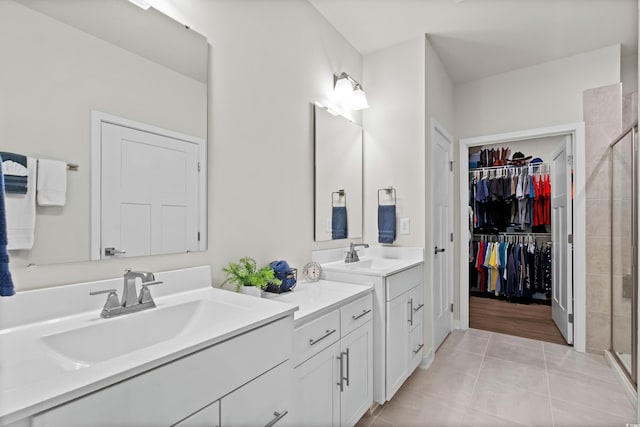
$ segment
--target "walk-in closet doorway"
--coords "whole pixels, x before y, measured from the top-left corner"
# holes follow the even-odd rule
[[[547,294],[551,299],[552,310],[547,310],[545,315],[552,315],[555,323],[567,342],[573,345],[579,351],[585,351],[585,299],[585,176],[584,123],[566,125],[479,137],[460,139],[459,153],[460,205],[459,240],[460,278],[456,301],[459,308],[459,327],[465,329],[470,326],[470,297],[472,292],[469,263],[474,256],[472,241],[492,242],[490,246],[505,248],[517,246],[544,247],[550,241],[548,256],[552,257],[554,266],[550,272],[553,276],[551,288]],[[470,180],[469,158],[469,153],[485,146],[505,147],[512,145],[509,160],[518,151],[517,147],[545,139],[556,141],[556,148],[545,155],[546,159],[534,170],[548,173],[554,183],[551,187],[549,214],[551,218],[546,221],[546,229],[542,227],[522,229],[496,229],[481,236],[470,222],[469,198]],[[494,276],[491,282],[484,281],[491,293],[499,294]],[[502,304],[510,310],[517,310],[519,304]],[[545,293],[535,289],[537,299]],[[478,309],[478,299],[474,297],[474,310]],[[510,173],[503,167],[500,173]],[[527,312],[534,312],[536,308],[532,307]],[[484,247],[489,247],[488,243],[483,243]],[[529,297],[533,297],[533,287]],[[490,306],[487,310],[496,310]]]

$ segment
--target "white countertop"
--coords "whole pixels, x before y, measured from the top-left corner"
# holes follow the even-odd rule
[[[374,287],[326,280],[320,280],[316,282],[300,281],[292,291],[280,294],[267,293],[266,298],[298,306],[298,311],[294,313],[295,326],[297,327],[329,312],[340,306],[346,304],[372,292]]]
[[[388,265],[378,268],[359,267],[372,260],[375,262],[376,258],[371,258],[364,256],[366,257],[361,257],[359,262],[351,263],[346,263],[343,261],[336,261],[322,264],[323,270],[353,274],[357,274],[370,276],[385,277],[405,270],[420,264],[424,261],[418,258],[412,259],[383,259],[388,262]]]
[[[343,273],[379,277],[384,277],[410,268],[422,263],[424,259],[424,252],[423,248],[415,247],[403,247],[374,245],[370,245],[368,248],[358,247],[359,261],[350,263],[344,263],[345,253],[349,247],[324,250],[312,251],[312,259],[321,264],[324,271],[338,272]]]
[[[52,352],[43,342],[41,337],[99,322],[116,322],[125,317],[143,315],[145,311],[111,319],[102,319],[98,309],[69,316],[0,329],[0,424],[7,424],[92,392],[240,334],[292,314],[296,310],[294,306],[274,301],[252,297],[209,287],[205,287],[156,298],[157,308],[148,311],[156,310],[193,301],[202,301],[220,308],[220,313],[205,327],[189,328],[169,340],[88,366],[76,363]],[[141,320],[140,333],[153,326]]]

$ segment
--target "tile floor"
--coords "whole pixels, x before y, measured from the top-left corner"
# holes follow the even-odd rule
[[[618,381],[613,370],[603,356],[576,352],[570,347],[474,329],[452,332],[437,352],[432,366],[428,369],[417,369],[397,393],[392,400],[361,419],[356,427],[419,426],[591,426],[601,427],[610,426],[623,427],[628,423],[636,423],[636,411]]]

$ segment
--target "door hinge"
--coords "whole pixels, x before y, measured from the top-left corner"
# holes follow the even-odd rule
[[[197,171],[200,172],[201,170],[201,163],[199,162],[197,162]]]
[[[569,244],[573,244],[573,234],[568,234],[568,242]]]
[[[200,232],[197,232],[197,241],[200,241]]]
[[[452,302],[450,305],[450,310],[453,314],[454,310],[454,305]]]
[[[450,170],[451,172],[453,171],[453,167],[454,161],[451,161],[449,162],[450,166]]]
[[[454,234],[452,233],[450,233],[450,241],[453,242],[454,240]]]
[[[572,166],[573,166],[574,158],[572,155],[568,155],[570,156],[567,156],[567,163]]]
[[[573,323],[573,313],[569,313],[568,316],[568,323]]]

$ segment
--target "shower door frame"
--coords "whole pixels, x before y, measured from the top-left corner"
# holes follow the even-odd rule
[[[631,347],[631,372],[627,371],[626,366],[617,353],[613,345],[614,315],[613,281],[614,273],[613,245],[614,239],[614,227],[612,226],[610,231],[611,251],[610,255],[611,301],[611,307],[610,354],[627,377],[633,384],[637,386],[638,370],[638,276],[638,199],[637,195],[638,187],[638,149],[637,145],[638,135],[638,121],[624,131],[609,145],[610,153],[610,174],[611,196],[610,209],[613,217],[614,199],[614,163],[613,148],[629,134],[631,134],[631,149],[632,153],[631,172],[631,182],[632,236],[631,242],[632,246],[632,266],[631,270],[632,278],[632,307],[631,312],[632,316]]]

